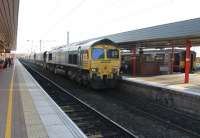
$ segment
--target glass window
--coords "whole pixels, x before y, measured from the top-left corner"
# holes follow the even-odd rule
[[[77,59],[78,59],[78,55],[76,54],[69,54],[69,64],[78,64]]]
[[[3,64],[4,62],[4,60],[0,59],[0,64]]]
[[[179,65],[179,62],[180,58],[179,53],[176,53],[174,56],[174,63],[175,65]]]
[[[73,63],[72,59],[72,55],[70,53],[69,56],[69,64],[72,64]]]
[[[147,62],[154,62],[154,58],[153,55],[149,54],[146,54],[144,57],[144,61]]]
[[[95,59],[103,59],[104,57],[104,49],[102,48],[93,48],[92,51],[92,58]]]
[[[108,49],[107,52],[107,58],[119,58],[119,51],[116,49]]]
[[[48,58],[50,59],[48,60],[52,60],[52,53],[50,53]]]
[[[164,56],[166,55],[162,54],[157,54],[155,57],[155,61],[160,62],[164,62]]]
[[[186,52],[185,51],[181,53],[182,55],[182,59],[180,60],[185,61],[186,56]]]
[[[73,64],[75,64],[76,66],[77,62],[78,56],[79,55],[75,54],[73,56]]]

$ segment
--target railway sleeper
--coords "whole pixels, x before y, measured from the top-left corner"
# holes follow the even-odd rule
[[[87,133],[86,134],[89,138],[93,138],[106,137],[121,137],[119,136],[123,137],[123,135],[118,132],[112,130],[110,131],[106,130],[102,130],[100,131],[90,131]]]
[[[101,127],[92,125],[91,126],[87,126],[81,127],[80,128],[83,132],[87,134],[87,133],[90,134],[101,134],[106,133],[117,132],[117,130],[103,126],[99,126]]]
[[[74,118],[80,117],[83,118],[88,118],[86,117],[91,116],[91,114],[83,112],[76,113],[72,112],[73,113],[67,113],[69,117]],[[94,118],[95,118],[95,117],[94,116]]]
[[[79,108],[84,109],[84,107],[80,105],[76,104],[77,105],[73,104],[75,105],[70,105],[62,106],[62,110],[63,108],[66,109],[81,109]]]
[[[99,120],[92,121],[90,120],[83,120],[85,121],[81,120],[82,121],[78,120],[78,121],[73,120],[75,123],[76,121],[76,124],[80,127],[94,126],[96,127],[103,126],[105,125]]]
[[[99,133],[104,133],[102,132],[106,133],[111,132],[114,132],[112,131],[117,132],[117,130],[111,127],[102,126],[100,127],[92,125],[91,126],[87,126],[83,128],[82,127],[82,131],[86,132],[90,132],[90,133],[94,134],[98,132]]]
[[[62,108],[62,109],[65,113],[76,112],[81,112],[85,111],[85,109],[81,109],[83,108],[79,109],[70,108],[72,109],[64,108]]]
[[[88,123],[93,125],[94,124],[96,126],[98,126],[104,123],[102,121],[95,119],[97,120],[91,119],[92,120],[88,119],[83,119],[81,120],[73,120],[74,122],[79,123]]]
[[[88,112],[78,112],[80,113],[75,112],[71,112],[67,113],[69,116],[74,117],[80,117],[91,116],[91,113],[87,111]]]
[[[66,100],[59,104],[61,105],[58,106],[62,107],[67,106],[74,106],[79,104],[75,101],[71,99],[68,100],[64,99]],[[58,99],[58,101],[59,101],[59,100]]]
[[[71,117],[70,115],[70,118],[74,121],[81,121],[90,120],[94,120],[97,119],[93,116],[86,116],[82,117],[76,116],[78,117]]]
[[[72,108],[74,107],[70,108],[64,108],[64,110],[69,111],[73,110],[75,112],[85,112],[89,110],[87,110],[83,107],[77,108]]]

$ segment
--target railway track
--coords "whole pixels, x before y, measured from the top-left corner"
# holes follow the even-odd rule
[[[124,106],[135,105],[131,107],[130,106],[130,110],[138,111],[138,112],[143,114],[150,118],[152,118],[152,120],[157,120],[169,126],[170,127],[174,127],[174,129],[178,129],[182,131],[183,132],[187,133],[193,137],[200,137],[200,121],[198,118],[194,118],[192,115],[185,113],[160,105],[157,104],[147,100],[144,103],[144,99],[136,98],[138,99],[130,98],[127,94],[124,98],[124,96],[118,96],[114,97],[119,99],[117,100],[120,100],[121,104],[126,105]],[[126,99],[126,101],[123,100]]]
[[[51,97],[61,108],[77,125],[88,137],[95,138],[105,137],[108,138],[137,138],[137,136],[133,134],[118,124],[113,121],[82,101],[74,96],[70,93],[55,83],[32,68],[28,65],[23,62],[22,61],[23,64],[26,68],[38,82],[43,88]]]

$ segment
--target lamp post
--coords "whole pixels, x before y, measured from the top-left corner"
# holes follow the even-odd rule
[[[30,49],[31,47],[30,52],[31,53],[32,53],[33,45],[33,40],[27,40],[28,43],[31,41]]]
[[[69,31],[67,31],[67,46],[69,46]]]
[[[41,51],[42,46],[42,40],[40,40],[40,53],[42,50]]]
[[[30,50],[30,53],[35,52],[35,50],[36,50],[36,52],[42,52],[43,50],[47,50],[44,48],[45,45],[44,45],[45,42],[58,42],[56,40],[39,40],[39,45],[38,45],[38,40],[26,40],[28,43],[31,42],[31,45],[30,45],[31,46],[29,50]],[[33,45],[34,46],[34,41],[37,44],[36,46],[37,46],[37,48],[36,49],[34,49]],[[39,49],[38,49],[38,46],[39,46]],[[34,50],[33,50],[34,49]]]

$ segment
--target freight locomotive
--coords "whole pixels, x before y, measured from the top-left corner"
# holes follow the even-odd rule
[[[52,71],[56,74],[60,70],[64,71],[67,76],[71,79],[81,84],[85,85],[89,85],[93,88],[97,89],[106,88],[112,88],[116,86],[117,81],[120,77],[120,50],[117,46],[117,44],[112,41],[108,39],[100,39],[96,40],[74,43],[69,46],[64,45],[64,46],[54,49],[50,51],[46,51],[43,53],[36,53],[29,56],[29,60],[33,62],[42,66],[46,69]]]

